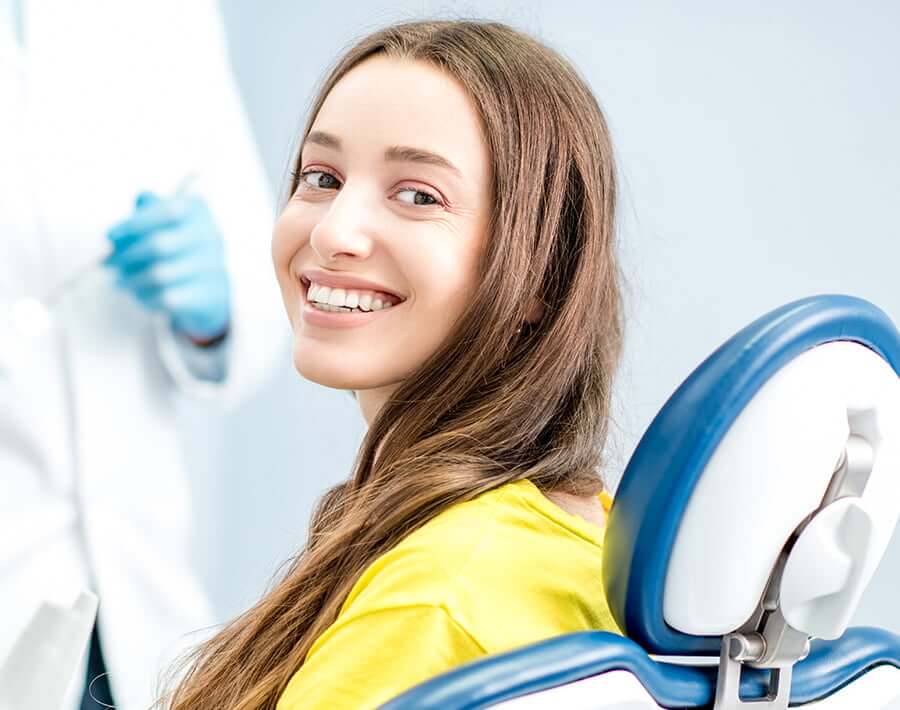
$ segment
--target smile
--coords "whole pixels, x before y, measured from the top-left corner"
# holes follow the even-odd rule
[[[310,325],[334,328],[347,328],[368,323],[405,300],[395,295],[375,290],[339,288],[325,286],[301,278],[303,305],[301,316],[304,322]]]
[[[403,300],[397,297],[383,292],[370,290],[334,288],[318,284],[314,282],[309,282],[306,295],[307,301],[314,307],[321,311],[338,313],[367,312],[377,311],[390,308]]]

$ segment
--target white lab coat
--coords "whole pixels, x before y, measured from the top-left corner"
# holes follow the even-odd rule
[[[25,339],[10,331],[8,317],[0,318],[0,659],[43,598],[70,603],[80,587],[94,588],[100,596],[100,630],[114,697],[120,710],[145,710],[153,699],[159,672],[186,644],[185,635],[214,622],[190,555],[191,491],[177,419],[181,394],[221,394],[232,401],[267,374],[285,342],[286,326],[268,256],[273,206],[228,63],[221,20],[214,1],[124,2],[41,0],[20,3],[24,32],[17,34],[8,0],[0,0],[0,309],[16,294],[37,294],[108,249],[106,230],[131,213],[137,192],[148,189],[169,195],[187,173],[197,173],[196,191],[206,198],[225,238],[233,292],[232,328],[227,351],[229,380],[221,387],[197,381],[168,329],[112,285],[112,273],[96,268],[58,308],[57,327],[42,338]],[[70,704],[80,695],[83,670],[72,684]]]

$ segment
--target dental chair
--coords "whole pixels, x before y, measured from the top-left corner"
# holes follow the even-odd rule
[[[643,436],[623,475],[607,524],[602,592],[625,636],[597,631],[573,633],[478,661],[423,683],[382,706],[382,710],[472,710],[479,709],[653,710],[660,708],[768,709],[802,705],[819,710],[878,710],[900,696],[900,636],[877,628],[846,628],[889,542],[900,510],[900,335],[884,313],[864,300],[843,296],[822,296],[796,301],[767,314],[731,338],[696,369],[669,399]],[[0,669],[0,710],[55,710],[87,644],[97,607],[96,597],[84,594],[71,610],[43,605]]]
[[[886,314],[862,299],[831,295],[800,299],[761,317],[726,342],[699,366],[674,393],[645,432],[624,473],[607,522],[602,592],[625,636],[596,631],[574,633],[471,663],[421,684],[382,706],[382,710],[445,710],[565,708],[569,710],[685,708],[754,709],[806,706],[820,710],[875,710],[900,697],[900,636],[877,628],[847,627],[889,541],[900,510],[900,336]]]

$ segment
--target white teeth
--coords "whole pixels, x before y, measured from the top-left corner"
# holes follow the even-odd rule
[[[310,282],[307,291],[307,300],[321,310],[329,312],[347,312],[350,308],[359,311],[375,311],[389,308],[395,305],[391,300],[382,298],[372,292],[360,291],[342,288],[334,288],[320,285]]]
[[[319,286],[315,294],[315,300],[321,303],[329,303],[332,288],[325,286]]]
[[[345,305],[346,290],[341,288],[334,288],[331,292],[329,296],[327,301],[329,305],[336,306],[341,306]]]

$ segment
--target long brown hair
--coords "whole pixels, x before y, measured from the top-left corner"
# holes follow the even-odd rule
[[[479,288],[446,342],[398,388],[373,421],[359,450],[350,478],[324,495],[313,517],[307,545],[259,603],[233,621],[190,656],[185,675],[167,700],[172,710],[272,709],[315,640],[334,622],[352,586],[371,563],[409,534],[449,507],[507,483],[527,477],[544,491],[557,490],[583,494],[600,490],[602,455],[608,427],[612,378],[620,357],[622,334],[619,276],[614,247],[615,167],[606,124],[591,90],[563,58],[537,41],[502,24],[464,21],[430,21],[396,24],[363,39],[338,60],[314,101],[304,135],[308,133],[327,94],[348,71],[373,54],[428,62],[455,78],[469,93],[480,114],[491,161],[493,202],[487,242],[482,256]],[[544,312],[538,323],[525,323],[532,295],[542,301]]]

